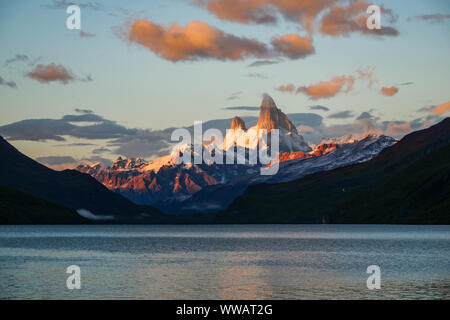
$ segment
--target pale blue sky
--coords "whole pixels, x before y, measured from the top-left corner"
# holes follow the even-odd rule
[[[426,21],[408,21],[409,17],[426,14],[450,14],[450,1],[400,0],[373,3],[383,4],[399,17],[394,25],[400,33],[397,37],[376,38],[358,34],[333,38],[316,33],[313,38],[316,53],[298,60],[287,60],[281,63],[257,67],[247,67],[257,59],[241,61],[204,60],[173,63],[163,59],[144,47],[127,43],[115,34],[116,28],[123,26],[128,19],[144,18],[156,23],[169,24],[176,21],[183,26],[191,20],[201,20],[228,33],[257,39],[268,44],[273,36],[289,33],[306,34],[298,24],[282,20],[278,25],[246,25],[220,20],[205,10],[192,5],[193,1],[184,0],[158,1],[97,1],[104,6],[100,11],[82,7],[82,31],[95,34],[95,37],[80,37],[78,31],[66,29],[65,22],[67,15],[64,9],[49,9],[50,1],[24,1],[2,0],[0,4],[0,75],[3,79],[17,83],[17,89],[0,86],[0,126],[26,119],[57,118],[73,113],[74,108],[91,109],[97,114],[130,128],[163,129],[168,127],[190,125],[195,121],[233,117],[238,112],[221,109],[226,106],[259,106],[262,92],[270,93],[284,113],[311,112],[307,106],[319,104],[329,107],[331,112],[350,110],[356,115],[374,108],[374,114],[387,121],[395,120],[410,121],[418,118],[417,111],[421,107],[440,104],[449,100],[450,76],[450,19],[437,23]],[[374,67],[374,76],[378,81],[371,90],[365,83],[357,82],[350,93],[311,102],[306,95],[280,93],[274,89],[283,84],[310,85],[342,75],[356,75],[356,69]],[[33,68],[26,62],[16,62],[6,65],[5,61],[17,54],[24,54],[42,64],[54,63],[63,65],[80,78],[91,74],[93,82],[74,81],[66,85],[59,83],[40,83],[23,75]],[[78,149],[65,150],[42,148],[42,142],[16,142],[33,156],[42,156],[44,151],[48,154],[77,156]],[[412,81],[413,85],[399,86],[399,93],[392,97],[382,96],[377,89],[390,86]],[[249,77],[250,73],[264,74],[264,79]],[[234,100],[226,99],[235,92],[243,92]],[[351,121],[324,119],[329,124]],[[249,111],[242,111],[238,114],[256,114]]]

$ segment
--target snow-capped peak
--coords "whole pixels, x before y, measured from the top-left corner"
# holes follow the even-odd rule
[[[299,135],[295,127],[288,118],[276,105],[274,101],[269,95],[265,94],[261,103],[259,118],[256,126],[251,127],[246,131],[245,124],[238,116],[234,118],[224,140],[223,147],[225,151],[236,146],[239,146],[255,150],[258,146],[263,149],[270,148],[270,145],[259,145],[262,137],[263,133],[269,134],[274,129],[279,129],[279,144],[280,152],[289,152],[300,151],[309,152],[311,149],[300,134]]]

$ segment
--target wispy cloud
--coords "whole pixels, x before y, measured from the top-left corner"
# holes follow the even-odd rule
[[[375,75],[374,71],[375,67],[357,68],[356,71],[349,75],[335,76],[329,80],[321,81],[315,84],[298,86],[298,87],[291,83],[286,84],[276,87],[275,90],[285,93],[301,93],[307,96],[312,100],[324,99],[328,99],[343,93],[348,93],[352,91],[355,83],[367,83],[367,87],[370,89],[380,90],[382,94],[389,96],[395,95],[398,91],[398,88],[394,86],[389,88],[385,87],[378,89],[375,88],[375,84],[379,82]],[[400,85],[408,85],[411,83],[404,83]]]
[[[68,138],[73,138],[91,140],[106,140],[104,145],[94,149],[93,155],[89,158],[77,159],[77,161],[84,160],[95,160],[94,157],[99,157],[98,154],[103,154],[110,150],[112,154],[121,154],[128,157],[137,157],[135,156],[148,157],[159,156],[170,152],[170,148],[174,143],[169,140],[173,129],[157,130],[146,129],[128,128],[113,121],[92,113],[82,113],[75,115],[66,115],[59,119],[32,119],[24,120],[1,126],[0,127],[0,134],[9,140],[44,141],[50,140],[63,142]],[[76,144],[68,143],[67,146],[85,146],[93,144],[80,142]]]
[[[374,116],[369,112],[362,112],[356,119],[356,120],[369,119],[374,119]]]
[[[64,144],[56,145],[59,147],[74,147],[91,146],[95,146],[95,144],[89,143],[68,143]]]
[[[309,106],[310,111],[311,110],[315,110],[327,111],[331,110],[327,107],[320,105],[315,105],[313,106]]]
[[[296,89],[294,85],[292,84],[285,84],[287,85],[282,85],[276,88],[275,89],[275,90],[285,93],[293,93],[295,90]]]
[[[91,37],[95,37],[96,35],[92,33],[82,31],[81,29],[80,32],[80,37],[85,38]]]
[[[32,119],[24,120],[5,125],[0,127],[0,134],[12,140],[47,141],[45,140],[65,141],[65,136],[88,139],[113,139],[128,135],[137,135],[138,129],[129,129],[122,126],[113,121],[108,120],[94,114],[82,114],[80,115],[66,115],[59,119]],[[92,124],[83,124],[83,122],[95,122]]]
[[[436,106],[425,106],[420,108],[416,111],[419,112],[428,112]]]
[[[261,73],[250,73],[246,75],[247,77],[261,79],[267,79],[269,78],[265,75]]]
[[[254,111],[259,111],[260,109],[260,107],[252,106],[230,106],[222,108],[225,110],[237,110]]]
[[[50,9],[65,9],[70,5],[75,4],[79,6],[80,8],[89,9],[96,11],[103,10],[103,5],[97,2],[93,2],[77,3],[65,0],[54,0],[50,3],[52,4],[43,5],[43,7]]]
[[[276,63],[282,62],[279,60],[258,60],[248,65],[248,67],[257,67],[267,65],[278,64]]]
[[[85,109],[75,108],[75,110],[74,108],[75,112],[85,114],[90,114],[94,113],[94,111],[89,109]]]
[[[92,113],[83,113],[85,114],[73,115],[64,115],[61,120],[65,122],[102,122],[104,121],[103,117],[100,116]]]
[[[243,92],[241,91],[237,91],[239,92],[235,92],[231,94],[231,95],[227,97],[227,100],[234,100],[239,99]]]
[[[449,19],[450,19],[450,14],[446,14],[437,13],[433,14],[429,14],[419,15],[413,17],[409,17],[408,20],[409,21],[424,21],[437,23],[441,23]]]
[[[111,153],[111,150],[107,148],[103,147],[98,148],[91,151],[93,152],[91,153],[96,154]]]
[[[5,80],[0,76],[0,86],[5,86],[16,89],[17,88],[17,84],[13,81],[9,81]]]
[[[5,65],[8,65],[17,62],[24,62],[29,61],[29,57],[27,55],[23,54],[17,54],[12,58],[10,58],[5,61]]]
[[[329,115],[328,118],[337,119],[345,119],[354,117],[354,116],[353,112],[349,110],[344,110],[346,111],[342,111],[334,113]]]

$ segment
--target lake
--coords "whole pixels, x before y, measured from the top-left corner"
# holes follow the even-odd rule
[[[169,226],[149,225],[125,226],[0,226],[0,299],[450,299],[450,226],[330,225],[183,225]],[[81,289],[68,290],[66,268],[71,265],[78,265],[81,271]],[[368,290],[366,282],[368,277],[366,270],[369,265],[380,266],[381,289]]]

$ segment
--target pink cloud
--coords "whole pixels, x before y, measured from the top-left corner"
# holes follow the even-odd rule
[[[341,92],[349,92],[352,88],[355,81],[354,76],[346,76],[344,75],[335,77],[328,81],[321,81],[320,83],[308,86],[302,86],[297,88],[297,93],[302,93],[308,96],[313,100],[323,98],[330,98],[336,95]]]
[[[393,86],[391,87],[382,87],[381,89],[381,93],[386,96],[393,96],[398,93],[399,89],[397,87]]]
[[[207,10],[222,20],[237,22],[245,24],[272,24],[278,21],[278,15],[289,21],[298,22],[309,34],[313,33],[317,24],[321,33],[331,36],[348,36],[350,33],[357,32],[364,34],[395,36],[399,32],[392,27],[383,27],[379,30],[369,30],[366,26],[367,7],[371,4],[362,0],[352,1],[320,0],[196,0],[197,5]],[[392,11],[381,6],[381,12],[391,23],[396,19]]]
[[[56,81],[66,84],[70,81],[74,81],[74,76],[63,66],[61,64],[57,65],[53,62],[47,65],[38,64],[35,69],[27,73],[26,76],[30,78],[38,81],[42,83],[46,83]]]
[[[338,36],[347,36],[351,33],[356,32],[363,34],[394,36],[398,35],[398,31],[394,28],[385,26],[380,29],[369,29],[366,24],[367,16],[366,10],[370,4],[361,0],[354,1],[345,6],[336,6],[330,9],[323,17],[321,21],[320,31],[324,34],[335,37]],[[391,20],[395,20],[391,11],[381,7],[381,11],[385,16],[389,16]]]
[[[389,122],[384,133],[387,135],[392,136],[405,135],[413,131],[411,127],[411,123],[410,122],[400,123],[393,122]]]
[[[292,84],[285,84],[287,85],[282,85],[275,89],[278,91],[285,93],[291,93],[295,91],[295,86]]]
[[[435,107],[428,111],[431,113],[433,113],[436,115],[441,115],[445,113],[450,112],[450,101],[449,101]]]
[[[312,44],[312,39],[309,37],[302,37],[296,34],[292,33],[293,34],[287,34],[280,37],[274,37],[271,42],[275,50],[292,59],[302,58],[315,52],[315,50]]]
[[[288,20],[298,22],[304,26],[306,30],[311,30],[313,21],[322,11],[332,6],[335,0],[305,0],[301,1],[291,0],[198,0],[197,4],[215,15],[220,19],[248,24],[252,23],[263,24],[276,23],[278,14]]]
[[[239,60],[251,57],[265,57],[269,54],[266,45],[256,40],[243,37],[238,37],[224,32],[201,21],[194,21],[190,22],[184,27],[174,23],[169,27],[146,20],[138,20],[132,23],[126,34],[127,39],[131,42],[139,44],[145,47],[163,58],[174,62],[188,60],[195,60],[205,58],[224,60]]]

